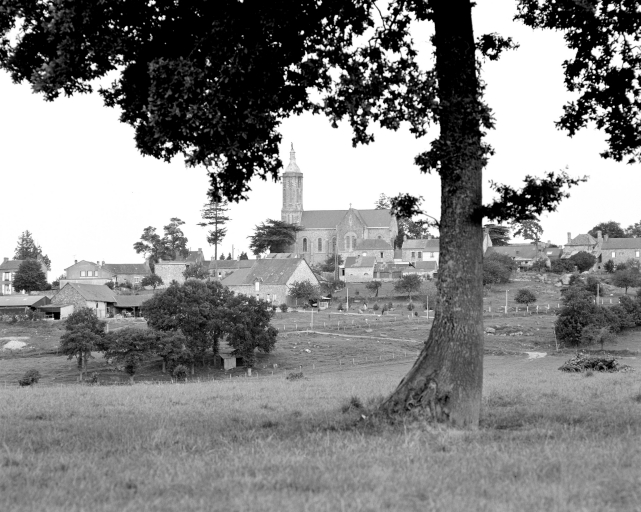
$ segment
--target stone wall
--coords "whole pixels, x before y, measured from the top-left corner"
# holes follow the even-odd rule
[[[626,262],[630,259],[636,260],[640,260],[641,253],[639,249],[613,249],[609,250],[601,250],[602,261],[602,265],[606,263],[609,259],[613,261],[615,265]],[[614,252],[614,258],[612,255]]]
[[[182,262],[163,262],[161,263],[156,263],[155,268],[155,274],[159,276],[163,281],[162,287],[168,287],[171,282],[175,279],[180,284],[184,283],[185,279],[183,273],[186,268],[186,264]]]
[[[64,286],[57,294],[52,297],[51,304],[56,305],[74,305],[74,311],[77,311],[79,308],[88,307],[95,311],[98,318],[105,318],[108,312],[108,308],[106,302],[86,301],[76,289],[71,286]]]

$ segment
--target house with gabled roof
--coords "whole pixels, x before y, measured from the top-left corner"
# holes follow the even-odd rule
[[[641,238],[610,238],[606,235],[603,239],[600,249],[597,265],[601,265],[610,260],[616,265],[627,262],[629,260],[641,261]]]
[[[532,266],[535,261],[540,259],[547,260],[547,256],[541,245],[538,249],[536,245],[527,243],[529,244],[512,244],[505,246],[493,246],[487,249],[486,255],[489,255],[493,253],[505,255],[513,259],[516,263],[519,269],[526,269]]]
[[[402,260],[407,262],[428,261],[434,261],[438,263],[439,259],[439,255],[440,239],[408,239],[403,242],[402,251]]]
[[[0,295],[9,295],[17,293],[13,286],[13,282],[15,278],[15,275],[21,264],[26,260],[11,260],[7,257],[4,257],[4,261],[0,265]],[[44,262],[40,261],[41,267],[45,275],[48,276],[48,270]]]
[[[315,286],[320,286],[319,281],[304,258],[288,258],[284,259],[256,259],[250,268],[240,268],[223,279],[221,283],[236,293],[252,296],[265,300],[275,305],[283,303],[290,305],[295,305],[295,301],[288,295],[290,289],[294,282],[308,281]]]
[[[14,294],[12,295],[0,296],[0,315],[5,314],[23,314],[29,311],[35,311],[40,307],[48,304],[52,301],[47,296],[43,295],[36,295]]]
[[[602,241],[601,233],[599,230],[597,238],[594,238],[590,233],[580,234],[573,238],[570,232],[567,233],[567,243],[564,245],[563,250],[562,258],[566,259],[580,252],[585,252],[597,256],[600,250],[600,245]]]
[[[216,260],[212,258],[209,264],[209,274],[214,278],[216,278],[216,270],[218,273],[218,280],[224,279],[228,275],[241,268],[250,268],[256,260],[255,259],[239,260]]]
[[[116,297],[113,291],[105,285],[101,285],[67,282],[60,289],[57,294],[52,297],[51,301],[51,305],[57,306],[64,305],[73,305],[75,309],[86,307],[90,308],[94,310],[98,318],[104,318],[114,313],[114,306],[117,301]]]
[[[374,268],[377,262],[376,257],[366,256],[359,256],[355,257],[347,257],[339,275],[340,280],[349,283],[357,283],[368,282],[374,279]]]
[[[366,251],[368,256],[383,252],[383,257],[394,256],[387,247],[372,249],[372,254],[362,246],[359,254],[359,244],[366,240],[383,240],[392,248],[398,231],[397,221],[389,209],[356,209],[350,204],[349,209],[333,210],[303,210],[303,174],[296,162],[296,156],[292,145],[289,164],[282,176],[283,192],[283,200],[281,214],[281,221],[300,226],[302,230],[297,233],[296,242],[287,250],[305,259],[311,264],[320,264],[336,253],[344,258],[361,255]]]

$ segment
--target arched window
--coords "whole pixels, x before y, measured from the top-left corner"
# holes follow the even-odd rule
[[[307,248],[308,243],[307,242],[307,238],[303,238],[302,243],[302,252],[307,252],[308,249]]]
[[[319,253],[322,252],[322,239],[320,238],[318,238],[317,243],[317,249]]]

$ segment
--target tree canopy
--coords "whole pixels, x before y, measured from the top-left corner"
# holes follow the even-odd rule
[[[142,254],[149,259],[150,265],[153,271],[154,264],[159,262],[160,259],[169,260],[173,260],[187,257],[189,253],[187,246],[188,240],[180,227],[186,223],[178,218],[171,218],[169,224],[163,227],[164,233],[162,237],[156,232],[156,228],[149,226],[144,229],[139,241],[134,243],[133,247],[137,254]]]
[[[20,264],[15,274],[14,279],[12,284],[16,291],[29,293],[33,291],[42,291],[46,289],[47,285],[46,275],[42,268],[41,262],[34,259],[27,259]]]
[[[326,114],[334,126],[346,119],[353,131],[353,144],[373,142],[370,124],[397,130],[403,122],[417,138],[426,135],[429,124],[439,124],[438,136],[414,159],[421,172],[437,172],[441,179],[439,306],[425,347],[407,376],[380,408],[391,415],[420,408],[436,419],[462,426],[479,424],[482,385],[482,217],[496,223],[529,220],[555,208],[583,178],[573,178],[564,172],[524,177],[521,189],[491,182],[496,199],[482,203],[483,170],[493,150],[484,139],[495,122],[483,99],[484,85],[479,77],[483,59],[494,60],[517,45],[499,34],[474,34],[471,0],[391,1],[382,7],[369,0],[282,0],[278,2],[149,2],[141,0],[105,2],[40,2],[13,0],[0,13],[0,67],[8,71],[15,82],[26,81],[47,98],[91,91],[96,79],[109,75],[110,83],[99,90],[107,106],[118,108],[122,121],[132,126],[141,153],[168,160],[181,153],[189,164],[208,168],[212,198],[246,199],[252,177],[276,178],[282,166],[278,156],[281,119],[307,111]],[[641,154],[641,104],[639,86],[641,51],[637,0],[517,0],[517,19],[532,28],[561,31],[572,55],[564,64],[565,84],[571,95],[557,126],[572,136],[590,123],[605,132],[607,146],[601,156],[634,162]],[[403,193],[391,201],[394,215],[413,218],[421,198]],[[416,40],[429,41],[434,59],[420,56]],[[415,38],[411,31],[418,21],[431,25]]]
[[[255,256],[268,252],[275,253],[284,252],[288,252],[288,248],[296,242],[296,233],[302,230],[302,227],[284,222],[284,221],[268,219],[268,220],[255,227],[254,234],[248,237],[250,241],[249,247]]]
[[[229,210],[228,201],[224,200],[219,201],[213,199],[205,205],[201,211],[202,222],[198,224],[199,226],[209,228],[207,239],[208,243],[214,246],[214,259],[218,260],[218,247],[228,232],[225,225],[231,220],[227,213]]]
[[[602,222],[594,226],[588,233],[596,239],[599,231],[601,231],[602,235],[603,236],[607,235],[611,238],[623,238],[627,237],[626,233],[619,223],[614,221],[609,221],[605,222]]]
[[[46,265],[47,270],[51,270],[51,262],[48,256],[44,254],[41,247],[33,240],[33,236],[30,231],[26,230],[19,236],[16,248],[14,254],[14,258],[17,260],[25,260],[30,259],[42,261]]]

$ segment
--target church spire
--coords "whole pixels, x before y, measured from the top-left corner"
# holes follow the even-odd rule
[[[294,163],[296,162],[295,153],[293,145],[293,141],[291,144],[290,157],[290,163]]]

